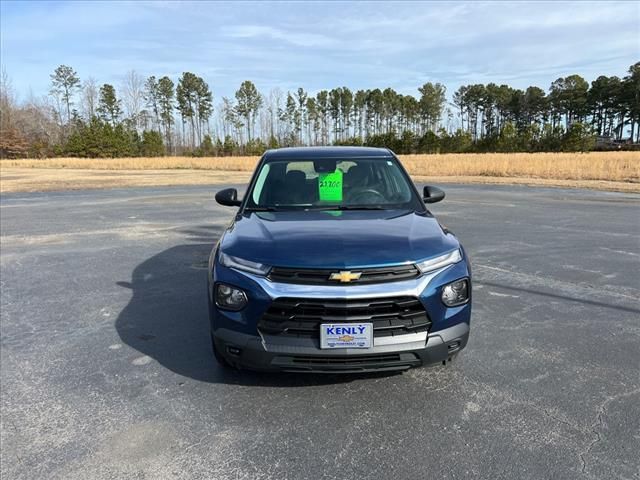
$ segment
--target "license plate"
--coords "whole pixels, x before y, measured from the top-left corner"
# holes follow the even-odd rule
[[[324,349],[347,348],[357,348],[364,349],[373,347],[373,323],[351,323],[349,324],[321,324],[320,329],[320,348]]]

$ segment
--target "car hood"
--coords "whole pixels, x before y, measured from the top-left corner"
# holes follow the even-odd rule
[[[394,210],[396,211],[319,211],[253,212],[238,216],[226,231],[221,241],[221,248],[226,254],[273,266],[307,268],[361,268],[414,262],[448,252],[459,246],[457,239],[441,227],[435,218],[428,214]]]

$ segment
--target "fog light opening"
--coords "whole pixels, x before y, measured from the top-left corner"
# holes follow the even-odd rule
[[[458,341],[454,341],[456,342],[452,342],[447,345],[448,351],[448,353],[452,353],[460,349],[460,342]]]
[[[237,347],[233,346],[227,346],[226,349],[229,354],[235,356],[240,356],[241,352],[241,349]]]

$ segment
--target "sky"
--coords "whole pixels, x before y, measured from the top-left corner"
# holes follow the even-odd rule
[[[251,79],[263,94],[276,87],[284,91],[303,87],[311,93],[340,86],[359,89],[391,87],[404,94],[418,94],[417,88],[427,82],[442,82],[450,95],[462,84],[495,82],[521,88],[536,84],[546,90],[554,79],[576,73],[590,81],[601,75],[625,75],[629,66],[640,60],[640,2],[524,2],[520,1],[470,2],[232,2],[173,2],[80,1],[54,2],[0,0],[1,63],[19,96],[47,94],[51,73],[60,63],[72,66],[83,80],[89,77],[118,86],[130,69],[142,75],[171,76],[175,81],[184,70],[202,76],[211,87],[216,103],[224,96],[232,97],[242,81]]]

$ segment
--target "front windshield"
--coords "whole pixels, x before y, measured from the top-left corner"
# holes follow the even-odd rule
[[[400,168],[396,159],[390,156],[389,158],[320,159],[316,160],[273,160],[262,165],[246,204],[246,209],[366,209],[420,209],[420,204],[406,176]]]

